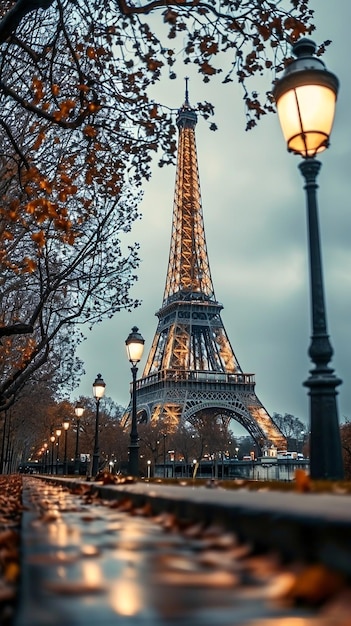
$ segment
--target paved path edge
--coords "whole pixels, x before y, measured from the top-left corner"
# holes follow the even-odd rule
[[[236,533],[241,541],[252,543],[258,551],[276,550],[287,560],[302,560],[308,562],[318,562],[351,577],[351,496],[331,494],[303,494],[280,492],[259,492],[244,490],[209,489],[204,487],[174,486],[142,482],[104,485],[100,482],[58,477],[38,477],[72,489],[84,486],[88,487],[99,497],[106,500],[116,500],[129,499],[137,507],[150,506],[153,513],[169,512],[174,514],[178,519],[199,522],[205,525],[217,524]]]

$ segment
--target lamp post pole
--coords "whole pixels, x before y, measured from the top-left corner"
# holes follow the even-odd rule
[[[128,469],[131,476],[138,477],[139,473],[139,440],[137,426],[136,377],[138,369],[137,364],[140,360],[142,356],[144,345],[144,340],[139,332],[137,327],[133,327],[131,332],[125,342],[129,361],[132,365],[131,369],[132,375],[132,419],[130,436],[129,457],[129,465]]]
[[[136,377],[138,369],[135,364],[131,367],[132,377],[132,420],[130,436],[129,457],[129,474],[132,476],[138,476],[139,462],[139,440],[137,426],[137,415],[136,392]]]
[[[67,459],[67,443],[68,431],[70,424],[69,420],[66,419],[63,423],[64,432],[65,436],[64,443],[64,466],[63,471],[66,476],[68,472]]]
[[[96,398],[96,410],[95,429],[94,444],[93,457],[92,472],[92,476],[96,476],[98,472],[99,462],[99,412],[100,398]]]
[[[44,474],[47,473],[47,452],[48,444],[45,442],[43,445],[44,450],[43,451],[43,472]]]
[[[79,441],[80,423],[80,419],[82,416],[85,410],[83,406],[80,402],[77,402],[74,411],[75,409],[76,421],[76,433],[75,452],[74,473],[79,474],[80,459],[79,456]]]
[[[51,463],[50,472],[52,476],[54,472],[54,450],[55,436],[53,435],[50,436],[51,448]]]
[[[57,443],[56,464],[56,475],[58,475],[59,454],[59,446],[60,442],[61,430],[59,427],[57,430],[56,428]]]
[[[162,433],[163,439],[163,476],[165,479],[166,475],[166,433]]]
[[[106,385],[99,373],[93,384],[93,394],[95,398],[96,404],[95,434],[94,441],[93,459],[92,470],[92,476],[96,476],[98,472],[99,464],[99,409],[100,401],[104,394]]]
[[[310,276],[312,320],[312,330],[311,341],[308,353],[315,367],[310,372],[310,376],[303,384],[309,389],[310,401],[310,426],[311,430],[310,453],[310,473],[312,478],[319,479],[343,479],[343,466],[337,405],[337,394],[336,387],[342,383],[341,379],[336,376],[329,364],[333,353],[327,330],[323,283],[316,191],[317,187],[316,179],[321,166],[320,162],[314,159],[309,159],[301,162],[299,168],[305,180],[308,220]]]
[[[305,182],[307,213],[309,253],[310,287],[312,332],[309,355],[314,366],[309,377],[303,384],[309,389],[310,403],[310,478],[334,480],[343,478],[343,466],[340,433],[338,418],[336,387],[342,382],[335,374],[329,363],[334,353],[328,336],[326,318],[316,191],[317,187],[317,178],[321,165],[314,157],[329,146],[329,139],[333,123],[339,82],[335,75],[326,70],[324,63],[314,55],[316,47],[313,41],[304,38],[297,41],[293,47],[294,61],[288,65],[282,78],[276,83],[273,92],[283,133],[287,142],[288,150],[303,157],[299,167]]]
[[[297,447],[300,447],[300,451],[298,448],[298,452],[303,453],[304,445],[305,431],[302,431],[300,432],[301,436],[301,442],[300,446]]]

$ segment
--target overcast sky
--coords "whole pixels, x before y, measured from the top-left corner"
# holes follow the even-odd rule
[[[269,115],[252,131],[246,132],[241,89],[235,85],[204,85],[200,77],[191,74],[189,89],[191,105],[203,99],[214,101],[219,130],[212,133],[200,118],[196,132],[203,211],[210,266],[217,300],[223,304],[222,319],[234,351],[243,371],[256,374],[256,393],[269,413],[290,413],[308,422],[308,398],[306,388],[302,386],[311,366],[307,353],[311,333],[305,197],[302,177],[298,169],[299,158],[286,151],[277,116]],[[330,148],[321,155],[318,196],[328,329],[334,350],[332,365],[343,381],[338,398],[340,421],[351,416],[351,139],[350,133],[351,81],[348,41],[351,18],[351,0],[311,0],[317,28],[313,38],[319,43],[325,39],[333,40],[323,58],[328,69],[337,75],[341,83]],[[139,370],[141,374],[157,325],[155,313],[161,306],[168,262],[175,177],[175,167],[155,169],[153,180],[146,185],[141,210],[144,217],[134,226],[132,237],[141,244],[142,261],[133,295],[144,302],[142,306],[131,313],[123,312],[93,329],[78,353],[84,361],[86,373],[74,396],[91,395],[93,379],[100,371],[106,383],[106,394],[124,407],[128,404],[131,375],[124,344],[132,326],[137,325],[145,339],[145,351]],[[183,75],[178,72],[178,80],[161,84],[154,97],[177,109],[184,101],[184,76],[188,74],[188,66]],[[266,90],[271,88],[267,78]]]

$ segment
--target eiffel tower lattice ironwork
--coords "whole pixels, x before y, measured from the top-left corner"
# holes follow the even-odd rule
[[[157,328],[142,376],[136,383],[136,399],[138,422],[161,420],[167,430],[176,428],[180,424],[192,421],[196,415],[222,420],[227,424],[233,419],[240,423],[256,441],[260,449],[264,443],[274,444],[280,449],[286,448],[286,440],[256,395],[254,375],[243,372],[234,353],[221,320],[222,305],[216,300],[210,271],[205,236],[201,198],[195,132],[198,116],[189,103],[187,83],[184,105],[179,109],[176,122],[179,130],[179,137],[171,244],[166,282],[162,306],[156,314],[159,320]],[[131,407],[129,406],[124,417],[124,423],[128,423]]]

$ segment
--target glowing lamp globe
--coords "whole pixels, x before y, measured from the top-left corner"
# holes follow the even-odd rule
[[[284,75],[275,85],[273,93],[276,103],[279,119],[288,150],[305,158],[310,158],[326,149],[329,145],[329,139],[333,125],[339,82],[336,76],[327,70],[323,62],[314,55],[316,48],[315,42],[304,38],[294,44],[292,50],[296,58],[286,69]]]

